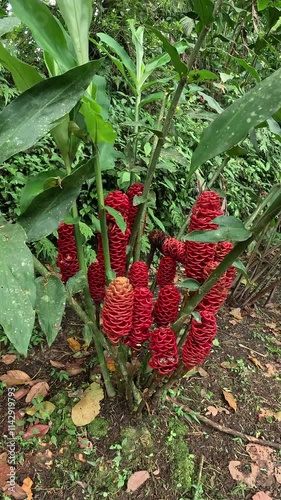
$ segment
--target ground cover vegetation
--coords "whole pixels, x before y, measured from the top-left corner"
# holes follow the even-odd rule
[[[0,22],[1,113],[0,136],[0,243],[1,405],[10,402],[15,426],[11,432],[3,409],[4,436],[0,480],[4,498],[94,498],[197,498],[247,498],[268,500],[280,496],[279,440],[274,438],[280,419],[279,403],[280,311],[272,299],[279,296],[280,274],[280,220],[281,214],[280,165],[281,80],[280,57],[281,2],[266,0],[233,2],[196,0],[183,2],[158,1],[154,5],[126,0],[121,7],[116,2],[13,0],[3,3]],[[15,441],[17,452],[16,480],[9,482],[11,459],[5,443],[7,437]],[[225,304],[228,297],[232,304],[230,316]],[[262,391],[267,380],[271,391]]]

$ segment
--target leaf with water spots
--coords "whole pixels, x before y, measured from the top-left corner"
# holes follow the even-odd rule
[[[61,323],[65,308],[66,298],[66,293],[64,285],[58,277],[51,275],[45,278],[41,277],[36,279],[37,296],[35,308],[38,315],[38,319],[41,327],[47,338],[48,345],[51,345],[57,336]]]

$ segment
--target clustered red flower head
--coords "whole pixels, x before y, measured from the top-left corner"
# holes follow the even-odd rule
[[[176,318],[178,313],[179,304],[181,297],[179,290],[173,285],[166,285],[161,288],[156,302],[154,308],[153,312],[155,321],[158,326],[166,326],[173,322]]]
[[[91,297],[95,303],[99,304],[103,301],[105,294],[105,287],[106,283],[105,270],[103,265],[99,262],[94,262],[89,266],[87,275],[88,279],[89,288]]]
[[[174,282],[176,271],[176,262],[173,258],[168,256],[165,256],[161,258],[158,269],[156,277],[156,281],[159,287],[163,287],[163,286],[172,284]]]
[[[120,212],[126,223],[128,219],[130,203],[127,195],[119,190],[115,190],[117,191],[110,192],[106,197],[104,201],[105,206],[108,206]],[[115,218],[111,215],[108,213],[106,213],[107,224],[111,222],[115,223]]]
[[[177,369],[178,365],[178,352],[176,338],[175,334],[169,326],[157,328],[152,332],[151,337],[150,349],[152,354],[152,356],[149,362],[149,366],[157,371],[161,375],[168,375],[172,373]]]
[[[129,206],[128,225],[130,229],[132,229],[134,224],[135,217],[137,213],[138,209],[138,205],[134,206],[133,203],[135,195],[136,196],[141,196],[143,192],[144,187],[142,183],[138,182],[135,182],[135,183],[131,185],[127,192],[127,196],[129,200]]]
[[[135,261],[131,266],[128,273],[128,277],[130,281],[130,282],[134,288],[139,287],[147,287],[148,285],[148,276],[149,272],[148,267],[145,262],[139,261]]]
[[[190,330],[186,341],[182,349],[182,359],[183,363],[188,370],[190,370],[195,366],[201,364],[209,354],[212,346],[212,342],[216,334],[217,329],[216,318],[211,312],[202,310],[201,313],[201,323],[197,322],[194,318],[192,318]]]
[[[162,246],[162,252],[164,256],[168,256],[172,258],[176,261],[180,262],[184,264],[185,262],[185,243],[180,241],[175,238],[171,237],[167,237],[169,238],[166,238]]]
[[[138,287],[134,289],[134,302],[132,324],[132,329],[129,334],[124,341],[125,344],[130,346],[132,349],[139,350],[142,344],[149,338],[150,334],[149,329],[152,324],[153,294],[147,287]]]
[[[222,305],[225,301],[227,297],[228,290],[226,286],[226,273],[224,273],[207,294],[203,298],[197,307],[199,311],[205,310],[212,313],[212,314],[216,314]],[[214,271],[219,264],[219,262],[214,261],[207,264],[204,270],[204,279],[207,279],[212,272]]]
[[[220,262],[224,259],[233,248],[233,244],[230,242],[222,242],[217,245],[215,257]],[[225,280],[225,284],[227,291],[229,290],[235,277],[236,273],[236,268],[232,265],[226,272]]]
[[[189,232],[200,230],[209,230],[216,229],[217,225],[211,222],[214,218],[224,214],[221,210],[221,201],[219,196],[217,193],[210,191],[204,191],[199,197],[192,210],[190,221]],[[203,273],[204,269],[209,262],[213,260],[215,255],[216,245],[212,243],[202,243],[190,241],[186,241],[185,248],[186,253],[185,256],[186,266],[185,271],[187,278],[193,278],[200,282],[204,280]]]
[[[107,288],[106,291],[103,310],[102,309],[103,330],[104,332],[112,343],[117,344],[121,338],[128,335],[132,328],[132,322],[134,299],[134,293],[133,288],[126,277],[116,277]]]
[[[110,261],[112,270],[115,271],[117,277],[126,275],[126,250],[129,240],[130,235],[130,231],[127,227],[124,234],[116,224],[112,224],[108,230],[108,236],[110,257]]]
[[[58,246],[59,252],[57,256],[56,264],[60,270],[61,274],[61,278],[64,283],[71,277],[75,275],[79,270],[79,265],[77,255],[75,239],[74,234],[74,226],[63,223],[58,227]]]

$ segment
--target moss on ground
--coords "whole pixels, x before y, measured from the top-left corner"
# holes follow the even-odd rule
[[[187,432],[186,426],[176,417],[169,422],[170,435],[168,439],[167,444],[172,470],[175,487],[180,488],[186,493],[190,491],[193,483],[194,469],[195,466],[194,461],[194,455],[189,453],[189,449],[185,441],[185,437]]]

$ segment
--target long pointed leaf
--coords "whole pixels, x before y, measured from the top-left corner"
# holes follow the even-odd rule
[[[127,69],[131,77],[134,81],[135,83],[136,77],[136,68],[134,63],[122,46],[110,36],[105,34],[106,33],[97,33],[97,35],[101,41],[113,50],[117,56],[121,59],[122,63]]]
[[[15,154],[32,146],[44,135],[56,126],[58,120],[72,109],[88,87],[96,71],[100,65],[100,61],[93,61],[84,65],[75,68],[60,76],[51,78],[36,85],[22,94],[3,110],[0,116],[0,164]]]
[[[58,6],[63,17],[72,40],[77,60],[79,64],[83,64],[89,61],[89,31],[92,15],[92,0],[57,0]]]
[[[14,81],[16,86],[21,93],[43,80],[43,78],[36,69],[35,67],[31,66],[15,57],[10,54],[4,47],[0,41],[0,62],[7,70],[11,72]]]
[[[175,46],[170,43],[162,34],[159,30],[155,29],[156,28],[149,27],[150,30],[160,39],[163,44],[163,47],[169,55],[171,59],[171,61],[175,69],[178,73],[181,77],[181,75],[185,75],[187,72],[187,66],[181,61],[180,56]]]

